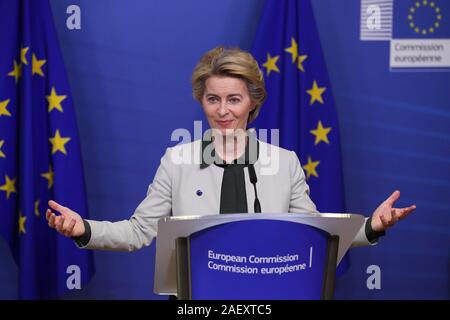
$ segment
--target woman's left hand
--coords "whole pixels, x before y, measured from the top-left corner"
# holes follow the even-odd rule
[[[374,212],[371,219],[371,226],[373,230],[379,232],[384,231],[389,228],[396,224],[397,222],[405,217],[416,209],[415,204],[405,208],[394,208],[393,206],[395,202],[399,199],[400,195],[400,191],[396,190],[393,194],[380,204],[378,208]]]

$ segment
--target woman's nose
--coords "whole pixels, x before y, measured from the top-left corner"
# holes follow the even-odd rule
[[[226,102],[221,102],[218,110],[218,114],[221,118],[222,117],[228,114],[229,111],[226,105]]]

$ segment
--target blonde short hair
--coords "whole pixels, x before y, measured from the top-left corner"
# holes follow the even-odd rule
[[[250,112],[249,116],[248,123],[252,122],[258,115],[261,107],[266,97],[266,92],[263,74],[260,69],[257,62],[250,53],[237,48],[232,48],[228,49],[223,47],[216,47],[205,54],[196,66],[193,72],[191,81],[194,98],[201,103],[205,89],[205,83],[208,78],[212,76],[224,76],[242,79],[246,83],[250,98],[256,107]]]

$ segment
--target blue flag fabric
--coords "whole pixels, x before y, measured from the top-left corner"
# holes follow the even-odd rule
[[[312,199],[320,212],[345,212],[338,123],[333,97],[310,0],[266,0],[254,43],[252,52],[264,73],[267,92],[267,99],[254,125],[259,128],[280,130],[280,146],[296,152],[299,157],[309,185]]]
[[[64,237],[48,227],[45,215],[48,199],[54,199],[73,209],[83,217],[87,217],[87,208],[79,142],[73,103],[50,7],[48,0],[0,0],[0,108],[0,233],[8,243],[19,268],[19,294],[21,299],[35,299],[56,298],[71,289],[78,288],[88,281],[93,273],[92,253],[78,249],[72,240]]]

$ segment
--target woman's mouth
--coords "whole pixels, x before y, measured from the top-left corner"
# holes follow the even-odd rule
[[[227,128],[232,124],[233,120],[216,120],[216,122],[219,126],[219,127],[223,128]]]

